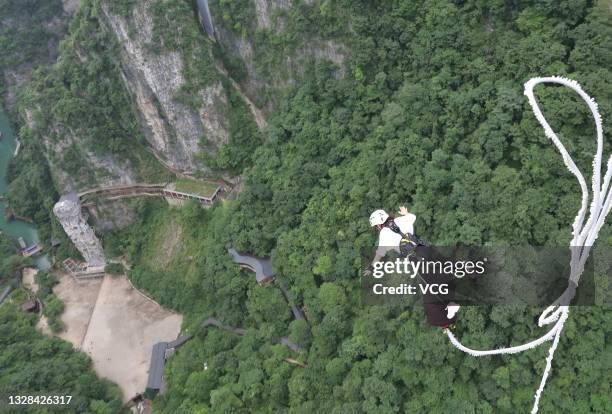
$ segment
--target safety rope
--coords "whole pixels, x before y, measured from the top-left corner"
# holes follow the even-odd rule
[[[581,206],[573,223],[573,237],[570,243],[571,254],[569,282],[577,285],[583,270],[591,248],[612,206],[612,191],[610,191],[610,183],[612,176],[612,155],[608,161],[603,184],[601,182],[601,163],[603,148],[603,134],[602,121],[596,101],[585,93],[576,81],[560,77],[546,77],[544,78],[533,78],[525,83],[525,93],[537,119],[544,129],[546,135],[558,149],[568,170],[577,178],[582,192]],[[592,188],[592,197],[588,220],[584,223],[589,196],[585,179],[566,149],[548,123],[542,113],[534,96],[533,88],[540,83],[552,83],[564,85],[577,92],[586,103],[590,109],[596,124],[597,142],[597,148],[593,163]],[[556,322],[552,328],[544,335],[537,339],[521,345],[491,350],[474,350],[462,345],[450,330],[446,331],[451,343],[460,350],[474,356],[480,356],[519,353],[536,347],[549,340],[553,340],[546,362],[546,366],[539,387],[534,396],[534,403],[531,414],[537,413],[541,396],[551,369],[553,357],[559,341],[565,322],[569,315],[568,303],[554,304],[543,311],[538,320],[539,327]]]

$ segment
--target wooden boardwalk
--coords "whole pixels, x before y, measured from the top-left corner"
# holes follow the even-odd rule
[[[178,348],[193,337],[193,333],[189,333],[170,342],[162,342],[156,343],[153,347],[150,361],[148,381],[147,382],[147,389],[158,392],[162,390],[163,386],[163,375],[165,364],[169,350]],[[239,336],[244,336],[247,332],[246,328],[234,327],[224,324],[216,318],[208,318],[202,322],[201,327],[205,328],[213,326],[219,329],[235,334]],[[299,345],[293,342],[287,337],[281,337],[278,342],[295,352],[301,351]],[[287,362],[304,367],[304,364],[293,359],[286,360]]]
[[[161,197],[179,200],[195,200],[204,205],[212,205],[219,195],[221,189],[220,185],[209,198],[207,197],[195,194],[182,192],[170,189],[167,184],[147,184],[140,183],[131,185],[104,187],[99,187],[83,191],[77,194],[83,204],[87,196],[96,196],[111,200],[135,197]]]

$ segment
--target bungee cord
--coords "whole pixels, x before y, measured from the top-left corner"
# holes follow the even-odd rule
[[[524,92],[538,121],[542,126],[546,135],[558,149],[568,170],[577,178],[582,192],[581,206],[573,222],[572,229],[570,272],[567,293],[563,295],[543,311],[538,320],[539,327],[555,323],[553,327],[544,335],[530,342],[520,345],[490,350],[474,350],[463,345],[450,330],[446,331],[451,343],[460,350],[473,356],[482,356],[519,353],[538,346],[549,340],[553,340],[546,361],[546,365],[538,388],[534,396],[534,405],[530,413],[534,414],[538,412],[540,398],[548,378],[552,365],[552,361],[566,321],[569,315],[569,304],[573,296],[593,244],[612,206],[612,191],[609,190],[612,177],[612,155],[608,160],[606,173],[601,184],[601,162],[603,150],[603,136],[602,119],[596,101],[582,90],[578,82],[566,78],[553,76],[554,77],[533,78],[526,82]],[[588,189],[583,175],[556,134],[546,120],[540,109],[533,92],[534,87],[542,83],[551,83],[560,84],[577,92],[590,109],[596,124],[597,148],[593,161],[592,194],[588,220],[584,223],[589,197]]]

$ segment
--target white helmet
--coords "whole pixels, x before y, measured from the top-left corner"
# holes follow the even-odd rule
[[[385,223],[389,216],[384,210],[377,210],[372,213],[371,214],[369,220],[371,226],[381,225],[381,224]]]

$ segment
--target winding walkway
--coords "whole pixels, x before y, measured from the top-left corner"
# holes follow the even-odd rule
[[[152,350],[147,388],[154,391],[160,391],[163,387],[163,373],[168,350],[176,349],[188,341],[193,338],[193,334],[189,333],[169,342],[160,342],[155,344]],[[275,281],[271,260],[242,254],[238,253],[235,249],[230,247],[228,251],[234,262],[238,264],[242,267],[255,273],[258,284],[263,285]],[[217,328],[243,337],[247,332],[245,328],[231,326],[223,324],[220,320],[211,317],[202,322],[201,327],[206,328],[213,326]],[[287,303],[291,307],[293,315],[296,320],[306,320],[304,315],[297,306],[291,303],[289,299],[289,293],[285,287],[278,283],[278,287]],[[300,346],[286,337],[281,337],[278,342],[295,352],[301,351]],[[285,358],[286,362],[303,367],[306,365],[292,358]]]
[[[196,200],[205,205],[212,205],[219,195],[222,187],[218,187],[210,197],[201,196],[196,194],[182,192],[170,189],[167,184],[155,184],[137,183],[135,184],[119,186],[98,187],[80,192],[78,196],[83,204],[86,197],[94,195],[111,200],[125,198],[149,196],[152,197],[161,197],[182,200]]]
[[[166,359],[167,351],[178,348],[195,336],[191,332],[170,342],[159,342],[154,345],[152,351],[147,384],[147,389],[159,391],[163,388],[163,373]],[[216,318],[208,318],[201,324],[201,328],[214,327],[243,337],[247,332],[246,328],[234,327],[224,324]],[[294,343],[287,337],[281,337],[279,343],[298,353],[301,349],[298,344]],[[302,366],[305,366],[298,361],[291,359],[287,362]]]

